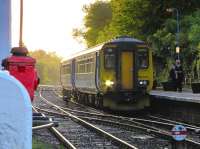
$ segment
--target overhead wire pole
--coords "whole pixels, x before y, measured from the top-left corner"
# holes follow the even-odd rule
[[[176,51],[178,55],[178,59],[180,59],[180,53],[179,40],[179,34],[180,30],[179,21],[179,12],[177,8],[174,8],[175,11],[176,9],[176,13],[177,25],[177,37],[176,35],[177,39],[177,42]]]
[[[176,8],[168,8],[167,11],[170,12],[176,11],[176,17],[177,27],[176,40],[176,52],[179,60],[180,58],[180,52],[179,39],[180,26],[179,23],[179,10]]]
[[[23,0],[20,0],[20,29],[19,42],[19,47],[24,47],[23,40]]]

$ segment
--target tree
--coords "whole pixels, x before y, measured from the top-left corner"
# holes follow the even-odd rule
[[[121,0],[99,1],[99,0],[94,3],[84,7],[84,11],[86,14],[84,21],[85,28],[79,29],[74,29],[73,34],[77,39],[84,39],[89,47],[121,35],[129,35],[133,37],[141,39],[146,41],[147,37],[153,34],[161,29],[167,19],[172,18],[172,14],[169,13],[165,10],[168,8],[177,8],[182,16],[187,14],[187,15],[191,13],[200,7],[200,3],[195,0],[191,0],[187,3],[186,0],[176,0],[178,1],[170,0],[156,0],[158,1],[152,0]]]
[[[32,51],[30,52],[30,56],[34,57],[36,59],[37,63],[36,62],[36,67],[38,71],[41,82],[41,84],[59,84],[59,80],[60,64],[61,58],[56,55],[55,52],[50,52],[48,53],[43,50],[38,50],[36,51]]]
[[[190,76],[194,77],[194,70],[199,72],[200,70],[200,61],[198,60],[200,55],[200,51],[199,47],[200,43],[199,38],[200,40],[200,21],[199,17],[200,13],[200,10],[198,10],[189,15],[183,16],[180,21],[181,30],[179,34],[180,37],[179,42],[180,50],[181,48],[180,54],[182,61],[182,63],[187,74]],[[167,19],[164,24],[162,28],[162,29],[157,30],[153,35],[148,36],[148,42],[152,44],[151,45],[154,50],[154,55],[157,59],[158,58],[163,60],[159,63],[163,63],[162,66],[164,66],[163,70],[166,69],[165,71],[169,70],[171,63],[175,61],[174,60],[176,56],[175,50],[176,46],[176,23],[177,23],[175,19]]]
[[[190,54],[191,52],[193,56],[192,59],[189,59],[193,62],[192,65],[192,75],[194,79],[200,79],[200,39],[199,41],[200,37],[200,9],[190,15],[185,17],[184,21],[188,23],[190,25],[187,25],[188,29],[188,39],[190,43],[189,48],[190,46]]]
[[[86,16],[84,21],[85,23],[85,29],[77,30],[78,35],[84,37],[89,47],[97,44],[111,39],[117,36],[128,35],[145,41],[152,47],[155,59],[160,61],[162,61],[155,66],[164,67],[159,69],[166,73],[170,69],[171,63],[173,63],[176,55],[175,50],[176,46],[176,34],[177,30],[176,11],[171,13],[167,12],[167,8],[175,8],[179,11],[180,29],[180,39],[179,43],[181,48],[181,58],[183,62],[185,69],[188,73],[192,71],[193,67],[190,65],[194,65],[194,60],[199,59],[199,49],[200,45],[199,43],[200,35],[199,18],[200,14],[199,13],[200,3],[196,0],[189,0],[191,1],[183,0],[116,0],[112,0],[105,2],[110,15],[104,19],[103,23],[99,21],[100,16],[98,12],[103,12],[105,9],[105,7],[100,7],[103,9],[98,9],[103,2],[98,1],[85,8]],[[200,59],[195,63],[199,64],[200,69]]]
[[[84,6],[83,11],[84,9],[85,14],[86,14],[84,18],[84,24],[85,28],[81,29],[74,29],[73,32],[73,36],[80,39],[81,38],[85,39],[88,46],[89,47],[93,46],[99,43],[97,42],[99,32],[104,29],[105,26],[111,21],[112,15],[111,7],[109,2],[103,1],[96,1],[95,3],[88,5]]]

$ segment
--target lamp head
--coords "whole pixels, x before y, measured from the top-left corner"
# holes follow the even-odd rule
[[[169,12],[173,12],[174,9],[172,8],[167,8],[166,11]]]

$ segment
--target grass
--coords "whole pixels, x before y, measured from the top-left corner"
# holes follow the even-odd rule
[[[32,149],[54,149],[54,146],[51,144],[45,143],[35,138],[33,138],[32,145]],[[60,146],[59,149],[64,149],[64,147],[62,146]]]

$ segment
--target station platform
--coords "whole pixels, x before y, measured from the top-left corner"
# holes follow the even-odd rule
[[[183,92],[168,91],[164,91],[160,89],[156,90],[152,90],[150,93],[150,98],[151,106],[150,108],[152,112],[158,115],[163,115],[172,119],[182,121],[180,122],[185,122],[194,124],[198,124],[200,126],[200,101],[200,94],[196,94],[192,93],[192,90],[184,89]]]
[[[193,91],[187,90],[183,90],[183,92],[166,91],[161,90],[153,90],[150,92],[150,96],[154,96],[152,97],[157,98],[165,100],[169,100],[178,101],[186,102],[199,103],[200,105],[200,94],[195,94],[191,92]]]

